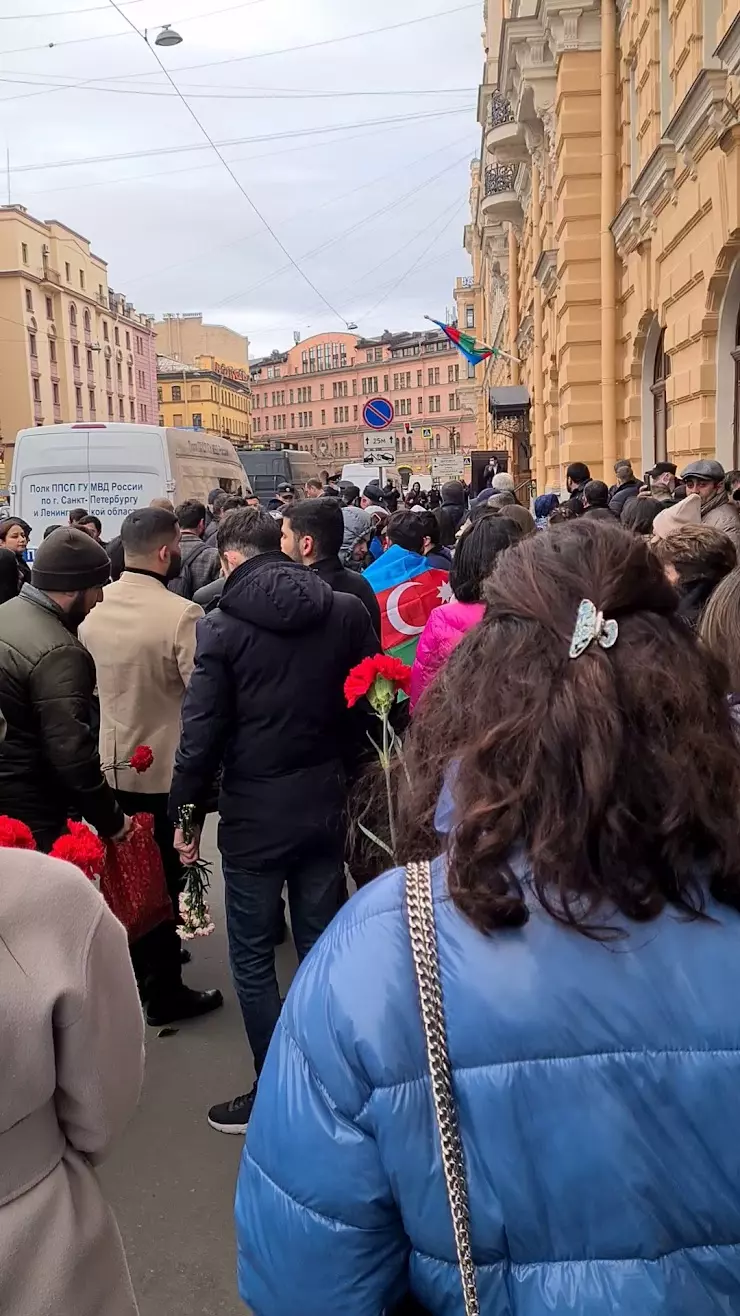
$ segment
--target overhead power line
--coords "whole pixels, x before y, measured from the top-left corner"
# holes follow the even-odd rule
[[[376,211],[367,214],[343,231],[301,255],[301,260],[312,258],[331,248],[367,224],[391,211],[400,209],[408,200],[417,196],[419,192],[462,163],[468,156],[462,156],[425,180],[421,185],[415,184],[399,197],[392,198]],[[272,271],[244,290],[230,295],[218,302],[212,304],[212,310],[249,295],[267,283],[285,273],[290,266],[284,266],[279,269]],[[423,232],[429,226],[425,224]]]
[[[206,252],[198,251],[187,258],[164,267],[160,265],[154,270],[127,278],[123,281],[127,285],[149,278],[154,274],[158,276],[171,270],[199,260],[205,255],[240,245],[256,236],[256,230],[248,234],[228,243],[216,247],[210,246]],[[303,219],[318,213],[329,206],[345,201],[359,192],[383,182],[397,172],[395,168],[364,182],[337,196],[329,197],[319,205],[297,214],[292,222]],[[460,140],[436,149],[412,160],[403,167],[405,175],[416,166],[454,146],[461,144]],[[391,204],[402,204],[402,198]]]
[[[368,319],[379,307],[416,270],[430,250],[434,247],[439,239],[455,220],[466,203],[461,203],[456,200],[451,207],[447,208],[438,218],[442,218],[452,211],[449,218],[437,232],[430,242],[423,250],[419,256],[398,280],[396,280],[377,302],[362,315],[362,319]],[[420,233],[428,230],[428,223]]]
[[[288,89],[238,88],[231,90],[208,89],[204,84],[182,85],[182,90],[187,92],[189,99],[218,100],[258,100],[262,102],[274,100],[313,100],[372,97],[415,97],[471,94],[478,90],[474,87],[416,89],[412,88],[332,91]],[[137,86],[131,87],[106,85],[102,79],[97,84],[90,81],[77,84],[68,84],[0,74],[0,84],[37,87],[42,95],[48,90],[85,91],[166,99],[176,99],[175,93],[162,88]],[[18,99],[26,99],[26,95],[0,98],[0,105]]]
[[[203,128],[206,144],[194,143],[178,146],[149,148],[141,151],[125,152],[93,157],[82,157],[38,163],[21,164],[13,167],[13,174],[40,172],[52,169],[83,167],[89,165],[126,160],[133,160],[204,151],[211,146],[220,157],[220,149],[253,143],[275,141],[338,132],[342,130],[398,123],[407,123],[433,120],[454,115],[469,114],[472,108],[468,106],[445,110],[420,112],[412,115],[399,115],[338,125],[327,125],[317,128],[291,129],[285,132],[224,140],[214,144]],[[188,107],[191,114],[195,117],[195,113]]]
[[[44,13],[18,14],[12,15],[0,15],[0,21],[26,21],[34,19],[53,18],[88,14],[92,12],[109,11],[108,3],[90,7],[64,10],[49,11]],[[130,7],[131,5],[143,3],[143,0],[121,0],[121,7]]]
[[[325,47],[428,22],[479,7],[478,0],[454,8],[360,32],[352,33],[295,46],[231,57],[226,59],[178,67],[177,74],[198,69],[221,67],[228,64],[250,61]],[[5,55],[23,53],[53,47],[125,36],[125,32],[92,37],[75,38],[7,51],[0,51],[0,59]],[[108,81],[125,81],[153,75],[148,72],[113,76]],[[128,17],[113,0],[108,2],[128,23]],[[156,60],[167,77],[169,73],[161,60]],[[263,3],[266,0],[248,0],[250,4]],[[132,24],[128,24],[140,36],[144,35]],[[81,84],[93,82],[98,79],[84,79]],[[212,12],[197,17],[212,17]]]
[[[218,156],[232,180],[252,210],[299,275],[337,319],[346,325],[349,323],[320,290],[298,263],[252,198],[194,110],[180,90],[158,54],[156,47],[149,46],[152,55],[172,87],[177,93],[183,105],[212,149]],[[110,0],[111,5],[137,34],[144,39],[142,34],[133,22],[119,7],[117,0]]]
[[[56,41],[52,40],[41,44],[0,52],[0,56],[34,52],[38,50],[54,49],[58,47],[112,39],[128,36],[128,32],[122,31],[75,38],[66,38]],[[228,6],[220,9],[204,11],[198,14],[177,19],[178,27],[194,21],[264,4],[268,0],[241,0],[238,4]],[[142,0],[124,0],[124,4],[116,7],[121,17],[128,19],[121,11],[125,4],[140,3]],[[152,22],[148,26],[152,28],[162,27],[164,22]],[[111,0],[109,4],[101,7],[109,13]],[[92,12],[90,11],[66,11],[71,12]],[[44,17],[52,17],[57,15],[47,15]]]

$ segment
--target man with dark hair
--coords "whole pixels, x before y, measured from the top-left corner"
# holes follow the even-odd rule
[[[180,547],[182,563],[179,575],[169,580],[168,589],[191,601],[196,591],[216,580],[220,574],[220,564],[217,549],[204,543],[206,508],[201,502],[193,499],[181,503],[176,509],[175,514],[182,532]]]
[[[81,519],[86,518],[88,514],[87,509],[80,507],[70,510],[68,519],[70,526],[77,526]]]
[[[317,478],[311,478],[306,481],[304,488],[306,500],[316,500],[322,497],[324,493],[324,486],[321,480]]]
[[[630,460],[623,459],[616,462],[614,468],[618,483],[616,490],[610,497],[608,504],[608,508],[616,517],[620,517],[626,503],[632,498],[637,496],[641,487],[641,482],[635,477]]]
[[[386,529],[386,536],[390,543],[422,556],[424,555],[425,527],[421,515],[410,510],[402,510],[395,513],[389,518]]]
[[[94,662],[77,637],[78,628],[103,596],[103,586],[109,580],[110,564],[105,550],[84,532],[67,526],[54,532],[39,546],[32,567],[31,583],[23,585],[20,594],[0,607],[0,706],[8,727],[0,749],[0,812],[28,824],[40,849],[48,850],[63,832],[71,812],[79,813],[106,838],[123,839],[130,824],[102,773],[97,741],[91,730],[91,707],[96,678]]]
[[[288,883],[293,935],[299,960],[303,959],[338,910],[344,879],[345,760],[356,751],[352,713],[347,708],[342,687],[351,667],[379,650],[369,614],[357,598],[333,590],[315,571],[291,561],[280,550],[280,525],[267,511],[249,508],[227,515],[219,529],[218,546],[227,579],[219,606],[200,623],[194,673],[183,703],[181,736],[170,797],[170,816],[176,821],[179,807],[189,804],[202,811],[221,763],[219,846],[223,862],[231,967],[258,1076],[282,1006],[273,957],[283,884]],[[244,1132],[256,1090],[210,1110],[209,1123],[222,1132]],[[175,841],[186,863],[198,856],[198,842],[187,846],[180,831]]]
[[[98,517],[92,514],[88,514],[77,521],[77,528],[83,530],[104,547],[106,547],[102,540],[102,523]]]
[[[605,482],[598,480],[589,480],[583,488],[583,514],[590,519],[599,519],[614,522],[615,516],[610,509],[609,490]]]
[[[579,515],[583,510],[583,489],[591,478],[590,471],[586,463],[574,462],[569,465],[566,472],[566,487],[570,497],[562,502],[561,506],[571,506]]]
[[[82,626],[80,637],[95,661],[101,715],[100,742],[105,757],[124,762],[138,745],[146,744],[153,750],[153,764],[144,775],[129,769],[109,769],[107,776],[127,814],[153,814],[155,838],[159,847],[173,908],[172,917],[132,945],[132,958],[149,1023],[157,1027],[206,1014],[222,1005],[221,992],[194,992],[182,984],[180,941],[176,926],[182,867],[174,847],[174,828],[168,817],[168,795],[179,734],[182,701],[194,664],[197,622],[203,615],[200,607],[166,590],[167,580],[179,571],[180,529],[175,515],[161,508],[137,509],[125,519],[120,531],[126,565],[120,580],[106,588],[100,607]]]
[[[329,498],[305,499],[286,510],[281,523],[281,544],[283,552],[293,560],[311,568],[336,591],[357,596],[368,610],[377,636],[380,637],[380,609],[375,592],[360,573],[348,570],[341,564],[339,556],[344,536],[344,522],[340,502]]]
[[[224,490],[219,488],[211,491],[208,497],[208,523],[203,537],[206,544],[210,547],[215,547],[217,532],[228,496]]]

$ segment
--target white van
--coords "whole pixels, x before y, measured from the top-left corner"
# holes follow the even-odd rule
[[[234,446],[227,440],[198,431],[131,424],[81,423],[30,428],[19,432],[14,448],[11,485],[11,514],[20,516],[32,526],[31,545],[38,545],[48,524],[66,524],[71,509],[81,506],[101,519],[104,541],[117,536],[123,518],[135,508],[147,506],[154,497],[169,497],[175,504],[193,497],[205,502],[210,491],[219,487],[234,495],[252,492]]]

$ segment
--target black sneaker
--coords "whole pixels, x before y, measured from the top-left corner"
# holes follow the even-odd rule
[[[213,1129],[226,1134],[245,1135],[257,1091],[256,1083],[249,1093],[238,1096],[229,1102],[215,1105],[208,1111],[208,1123]]]

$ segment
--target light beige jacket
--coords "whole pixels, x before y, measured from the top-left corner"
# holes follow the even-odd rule
[[[95,660],[101,712],[100,753],[103,764],[126,760],[138,745],[150,745],[154,755],[153,766],[141,776],[128,769],[107,772],[108,781],[118,789],[148,794],[169,793],[180,734],[181,705],[194,665],[197,621],[205,614],[199,606],[171,592],[155,577],[125,571],[119,580],[105,588],[104,596],[80,628],[79,637]]]
[[[92,884],[77,868],[37,853],[0,848],[0,1311],[8,1316],[134,1316],[137,1311],[117,1224],[103,1197],[92,1164],[104,1158],[136,1109],[143,1072],[143,1020],[125,933]]]

